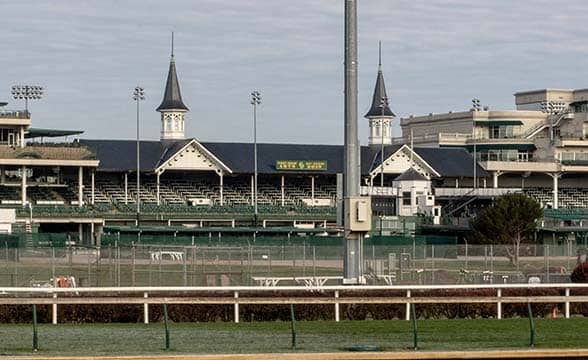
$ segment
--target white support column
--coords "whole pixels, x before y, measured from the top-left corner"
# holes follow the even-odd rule
[[[80,166],[78,169],[78,207],[82,207],[83,197],[83,167]]]
[[[156,192],[157,204],[159,207],[160,203],[160,175],[158,172],[156,175]]]
[[[281,204],[283,208],[285,205],[285,178],[283,174],[281,177]]]
[[[561,175],[559,174],[561,173],[553,173],[551,175],[553,179],[553,207],[554,209],[558,209],[558,180]]]
[[[92,169],[91,174],[91,204],[94,205],[95,203],[95,171],[96,170]]]
[[[496,171],[492,173],[493,179],[493,188],[498,188],[498,179],[499,173]]]
[[[254,177],[252,174],[251,179],[251,206],[254,206]]]
[[[95,231],[95,226],[94,222],[91,222],[90,225],[90,230],[89,234],[90,240],[90,245],[95,246],[97,246],[96,242]]]
[[[311,176],[311,200],[313,205],[314,205],[315,195],[315,177],[313,176]]]
[[[21,200],[22,206],[26,206],[27,200],[27,195],[26,186],[27,188],[26,181],[26,166],[23,165],[21,168]]]
[[[128,173],[125,172],[124,177],[125,200],[125,204],[128,204]]]
[[[23,148],[25,147],[25,143],[24,130],[24,126],[21,126],[20,129],[20,147]]]
[[[219,193],[220,199],[220,205],[224,205],[224,179],[223,173],[222,170],[219,174],[219,187],[220,195]]]

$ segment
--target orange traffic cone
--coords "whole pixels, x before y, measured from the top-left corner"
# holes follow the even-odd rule
[[[557,319],[557,313],[558,309],[557,307],[553,307],[551,313],[551,318],[553,319]]]

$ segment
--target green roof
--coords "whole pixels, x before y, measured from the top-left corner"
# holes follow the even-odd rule
[[[32,128],[28,128],[25,134],[25,138],[49,137],[61,137],[73,135],[78,135],[83,133],[85,131],[75,130],[66,130],[48,129]]]

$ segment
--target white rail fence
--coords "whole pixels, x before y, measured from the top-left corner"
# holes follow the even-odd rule
[[[57,305],[74,304],[99,305],[104,304],[142,304],[144,308],[143,321],[149,324],[149,305],[160,304],[203,304],[232,305],[234,309],[234,322],[239,323],[239,304],[295,304],[334,305],[335,321],[340,321],[340,304],[405,304],[405,319],[410,321],[410,304],[466,304],[483,303],[496,304],[496,318],[502,319],[502,305],[509,303],[557,303],[564,304],[565,318],[570,318],[570,303],[588,303],[588,295],[578,294],[571,294],[571,290],[588,289],[588,284],[498,284],[493,285],[371,286],[327,286],[305,287],[290,286],[270,287],[264,286],[248,287],[136,287],[72,288],[38,288],[8,287],[0,288],[0,305],[52,305],[52,324],[58,324]],[[560,295],[529,295],[503,296],[503,290],[517,290],[540,293],[540,290],[557,289]],[[446,296],[449,290],[490,290],[495,294],[491,296],[474,292],[465,296]],[[421,295],[420,291],[429,291]]]

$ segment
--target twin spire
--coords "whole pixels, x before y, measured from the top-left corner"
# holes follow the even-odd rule
[[[380,117],[384,116],[391,117],[396,117],[389,107],[389,100],[387,96],[385,86],[383,74],[382,70],[381,53],[381,41],[379,44],[379,58],[378,71],[376,83],[373,95],[372,104],[370,110],[363,116],[367,118],[372,117]]]
[[[173,31],[172,33],[171,52],[171,56],[168,74],[164,96],[162,102],[156,110],[160,112],[165,111],[174,110],[185,111],[189,111],[189,108],[183,103],[176,71],[174,55],[174,44]]]

